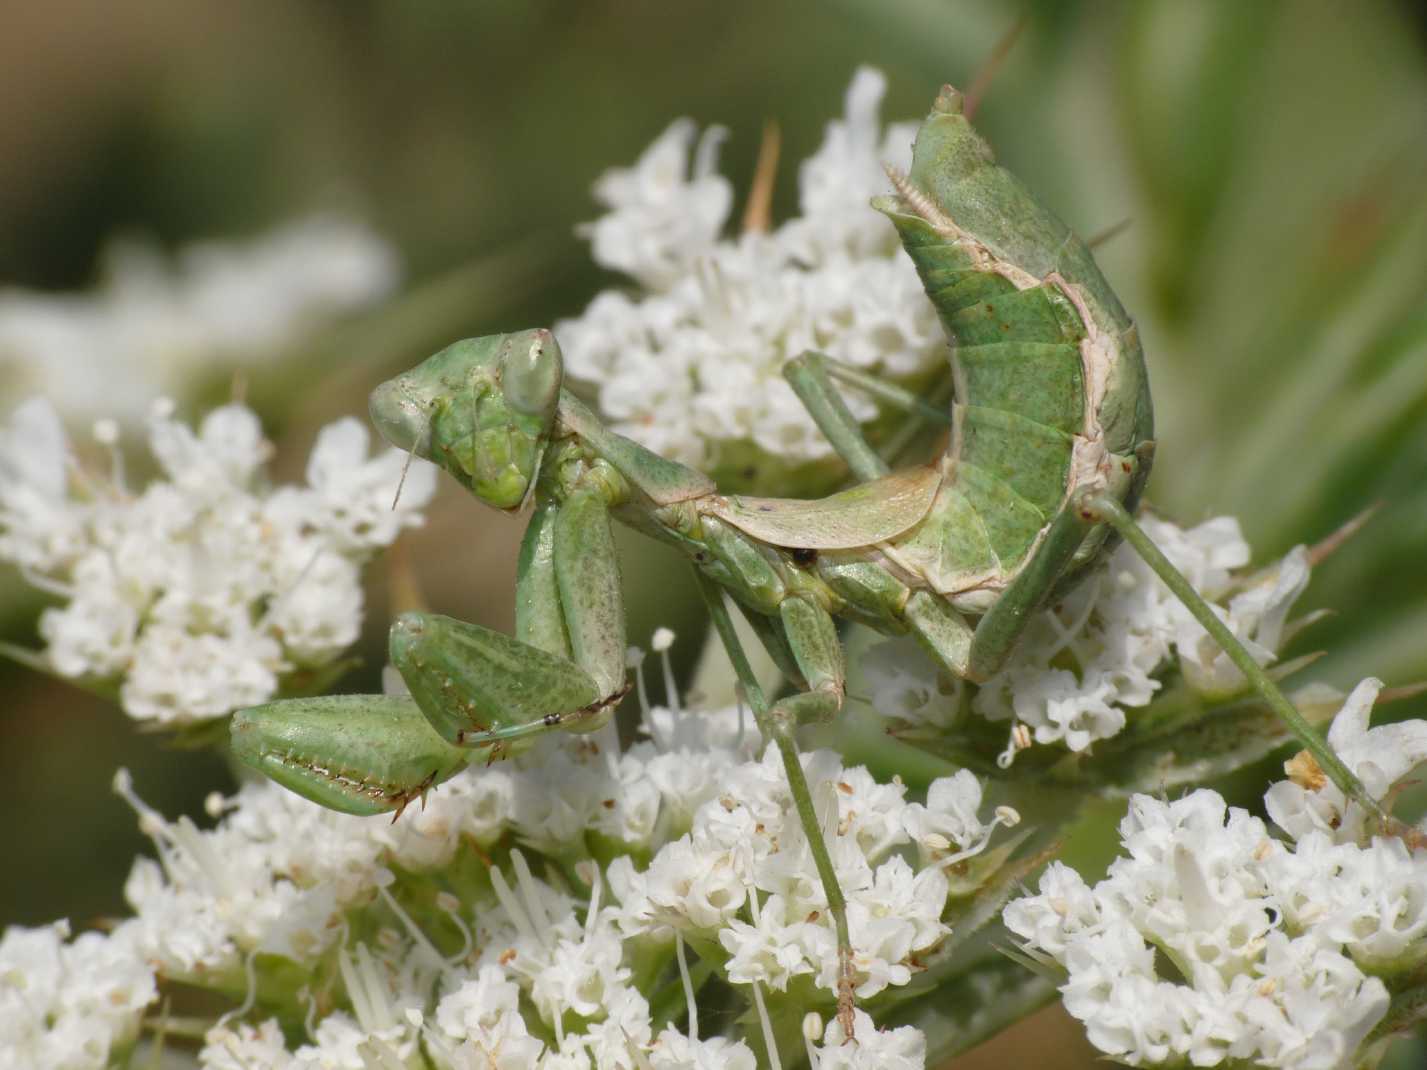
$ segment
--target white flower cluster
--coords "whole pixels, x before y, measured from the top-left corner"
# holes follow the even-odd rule
[[[733,200],[729,182],[714,171],[721,131],[711,130],[699,139],[691,174],[688,159],[697,134],[690,120],[677,120],[630,169],[610,171],[595,186],[596,197],[611,211],[586,228],[597,263],[632,276],[641,286],[636,297],[612,289],[599,294],[580,317],[556,325],[571,375],[595,385],[600,409],[620,432],[667,456],[698,467],[713,468],[731,444],[752,442],[767,454],[800,462],[831,456],[831,448],[781,376],[781,365],[809,348],[893,378],[930,371],[945,361],[945,340],[911,262],[902,253],[892,226],[867,203],[887,186],[882,162],[907,168],[916,124],[895,124],[883,132],[877,115],[886,79],[865,67],[852,78],[843,119],[829,124],[824,143],[799,169],[801,215],[772,231],[719,240]],[[848,404],[861,420],[876,414],[868,400],[850,395]]]
[[[1040,893],[1008,904],[1003,920],[1033,957],[1062,966],[1070,976],[1061,989],[1068,1011],[1085,1023],[1092,1044],[1117,1060],[1136,1066],[1237,1065],[1332,1070],[1353,1066],[1359,1045],[1389,1009],[1388,980],[1420,967],[1427,956],[1427,850],[1390,837],[1359,838],[1333,820],[1343,814],[1342,796],[1328,785],[1275,784],[1267,798],[1269,813],[1291,842],[1273,837],[1263,822],[1203,789],[1172,803],[1135,795],[1120,831],[1127,852],[1092,889],[1070,868],[1055,862],[1040,881]],[[1427,757],[1427,721],[1366,729],[1379,683],[1369,679],[1351,693],[1333,725],[1339,753],[1378,797]]]
[[[0,560],[17,564],[28,581],[66,601],[41,615],[42,664],[58,675],[98,685],[117,685],[122,705],[133,718],[174,724],[212,717],[270,699],[286,673],[329,665],[357,637],[362,611],[361,564],[415,523],[435,488],[435,470],[423,462],[411,469],[399,507],[390,505],[406,457],[394,449],[368,459],[368,431],[348,418],[322,429],[307,466],[307,486],[268,487],[263,466],[270,450],[254,413],[236,403],[211,412],[196,431],[175,419],[167,402],[154,405],[148,423],[149,446],[164,476],[135,495],[126,487],[113,423],[96,427],[96,437],[113,451],[113,470],[105,476],[87,472],[77,464],[55,409],[42,399],[22,404],[7,427],[0,427]]]
[[[690,833],[662,847],[642,873],[627,856],[610,865],[609,880],[624,907],[621,925],[631,935],[718,941],[728,955],[729,980],[782,992],[801,976],[829,991],[835,990],[837,959],[827,902],[794,810],[778,755],[770,748],[762,760],[725,771],[717,795],[697,808]],[[980,802],[980,786],[971,775],[936,782],[929,807],[906,803],[901,784],[878,784],[863,768],[842,769],[835,752],[819,751],[804,758],[809,783],[822,786],[822,822],[848,909],[859,998],[868,998],[911,979],[917,961],[950,931],[940,921],[949,893],[947,877],[934,859],[948,855],[950,846],[970,846],[988,830],[977,821],[969,830],[955,822],[956,811],[973,813]],[[925,863],[919,871],[895,850],[914,839]],[[968,839],[950,842],[940,832],[953,827]]]
[[[1200,693],[1213,696],[1232,694],[1246,686],[1242,675],[1197,621],[1129,545],[1121,544],[1101,567],[1054,606],[1032,620],[1008,664],[976,691],[971,708],[991,720],[1013,720],[1032,729],[1036,744],[1062,743],[1075,752],[1118,733],[1126,724],[1126,709],[1147,706],[1162,683],[1156,677],[1172,654],[1186,680]],[[1290,632],[1286,616],[1310,580],[1307,552],[1299,546],[1272,567],[1246,577],[1241,572],[1251,556],[1236,519],[1221,516],[1188,530],[1149,516],[1141,522],[1147,534],[1202,595],[1261,664],[1270,663]],[[910,643],[897,642],[873,651],[864,666],[876,711],[910,721],[943,724],[956,713],[957,704],[938,694],[934,672]]]
[[[460,772],[396,822],[333,814],[267,782],[209,804],[224,819],[211,831],[163,819],[135,797],[122,773],[116,785],[137,809],[159,857],[137,861],[125,889],[136,916],[124,924],[124,953],[165,979],[270,998],[268,978],[288,997],[303,980],[329,986],[334,961],[351,1010],[308,1014],[309,1043],[289,1052],[276,1022],[215,1027],[200,1058],[210,1070],[400,1065],[462,1070],[490,1067],[598,1068],[755,1067],[754,1050],[738,1036],[700,1038],[696,997],[686,1033],[651,1025],[650,980],[696,953],[760,1006],[800,1022],[810,999],[831,1008],[836,956],[830,918],[777,757],[749,758],[759,741],[738,710],[698,712],[646,710],[647,739],[620,753],[612,727],[592,739],[550,739],[515,761]],[[830,752],[805,757],[849,905],[860,996],[905,984],[946,933],[947,864],[981,848],[997,822],[979,822],[980,785],[968,772],[936,783],[926,805],[906,802],[901,784],[878,784],[861,768],[844,769]],[[854,1043],[845,1045],[837,1022],[821,1025],[821,1067],[923,1067],[925,1040],[911,1027],[881,1032],[859,1012]],[[430,938],[439,931],[448,945],[445,957]]]
[[[0,293],[0,405],[35,394],[62,399],[67,419],[116,417],[126,424],[140,421],[155,395],[182,395],[200,361],[232,365],[279,354],[334,317],[373,304],[391,293],[400,276],[395,252],[365,226],[335,217],[316,217],[284,226],[245,244],[202,243],[182,249],[171,263],[152,247],[128,241],[112,246],[105,255],[106,286],[89,295],[55,296],[11,289]]]
[[[9,928],[0,937],[0,1064],[11,1068],[33,1067],[48,1070],[104,1070],[137,1039],[143,1010],[158,996],[153,974],[137,952],[131,925],[121,925],[112,934],[85,933],[71,941],[69,925],[63,921],[35,929]]]

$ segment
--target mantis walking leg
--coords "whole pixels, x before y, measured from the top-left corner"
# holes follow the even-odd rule
[[[833,380],[841,381],[927,422],[949,425],[950,417],[945,407],[938,408],[911,391],[890,383],[810,349],[784,365],[783,374],[825,436],[858,479],[866,481],[888,474],[888,463],[866,442],[859,425],[847,408]]]
[[[1068,563],[1093,524],[1073,509],[1062,509],[1052,522],[1042,541],[1020,572],[977,623],[964,676],[974,682],[983,682],[1002,667],[1023,632],[1033,613],[1045,604]]]
[[[794,803],[833,917],[839,956],[838,985],[838,1016],[847,1037],[853,1037],[853,960],[845,900],[818,820],[809,786],[800,762],[794,733],[799,715],[828,716],[841,705],[841,654],[830,618],[825,623],[808,611],[812,604],[794,597],[784,603],[799,603],[782,612],[789,642],[810,685],[824,688],[783,699],[770,708],[744,652],[727,609],[723,588],[697,570],[695,575],[713,621],[764,738],[778,746]],[[828,690],[835,680],[836,692]]]
[[[793,652],[788,643],[781,621],[759,613],[745,611],[744,615],[749,625],[781,673],[793,686],[802,688],[807,686],[800,667]]]
[[[859,480],[869,481],[888,474],[889,467],[864,438],[859,425],[848,409],[827,371],[828,358],[813,351],[807,351],[783,366],[783,374],[827,439]]]
[[[1106,493],[1089,493],[1059,514],[1032,559],[978,624],[970,650],[969,678],[980,681],[1002,665],[1026,624],[1029,614],[1040,606],[1084,536],[1095,524],[1107,524],[1127,542],[1205,629],[1333,783],[1386,829],[1392,821],[1349,769],[1304,718],[1198,592],[1153,543],[1119,501]]]
[[[842,706],[844,694],[844,670],[843,657],[834,622],[826,610],[807,598],[791,596],[784,599],[780,608],[780,618],[787,644],[807,685],[806,690],[775,702],[771,715],[794,726],[825,721],[833,717]]]
[[[1186,578],[1173,565],[1149,538],[1120,503],[1107,495],[1088,495],[1080,503],[1080,510],[1087,518],[1110,525],[1140,556],[1214,639],[1266,703],[1285,724],[1291,733],[1314,758],[1325,774],[1348,797],[1354,800],[1385,830],[1394,823],[1359,780],[1285,696]]]
[[[811,379],[826,384],[824,389],[832,389],[832,379],[847,384],[898,409],[914,414],[931,423],[950,424],[951,420],[948,409],[931,404],[921,395],[821,353],[809,349],[784,366],[784,375],[792,382],[795,376],[800,380]],[[802,390],[794,383],[794,388],[802,398]]]

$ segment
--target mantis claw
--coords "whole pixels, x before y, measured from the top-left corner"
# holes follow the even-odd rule
[[[425,811],[427,796],[431,788],[435,786],[437,774],[437,770],[433,770],[429,776],[415,789],[406,793],[398,801],[390,823],[394,826],[410,803],[415,799],[419,797],[423,813]]]

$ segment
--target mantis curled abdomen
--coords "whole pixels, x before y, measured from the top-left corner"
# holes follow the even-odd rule
[[[1152,410],[1138,333],[1082,242],[993,158],[989,148],[961,113],[961,95],[947,86],[919,131],[909,176],[892,175],[898,194],[874,202],[893,222],[953,343],[951,355],[955,392],[952,439],[943,464],[949,484],[934,510],[947,520],[910,541],[902,556],[917,561],[932,585],[963,608],[989,610],[1038,553],[1066,559],[1066,541],[1077,543],[1059,571],[1061,581],[1079,572],[1103,550],[1104,528],[1076,531],[1077,524],[1054,521],[1096,482],[1132,509],[1148,475],[1153,446]]]

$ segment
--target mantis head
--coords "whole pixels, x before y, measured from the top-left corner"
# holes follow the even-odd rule
[[[440,465],[483,501],[502,510],[518,509],[531,491],[553,424],[563,373],[561,351],[553,335],[544,328],[459,341],[432,356],[418,366],[378,386],[370,396],[370,413],[375,426],[390,443]]]

